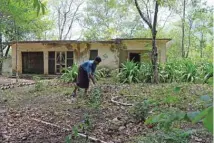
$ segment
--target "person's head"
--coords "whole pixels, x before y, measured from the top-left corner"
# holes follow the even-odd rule
[[[101,58],[98,56],[94,59],[94,63],[97,65],[101,62]]]

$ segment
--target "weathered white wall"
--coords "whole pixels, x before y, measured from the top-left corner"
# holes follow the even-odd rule
[[[3,60],[2,74],[5,76],[11,76],[12,74],[12,58],[10,57],[8,58]]]

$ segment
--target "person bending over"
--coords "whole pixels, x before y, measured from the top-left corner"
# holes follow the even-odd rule
[[[89,86],[89,84],[90,78],[95,86],[96,82],[95,84],[95,79],[94,74],[97,66],[97,64],[98,66],[101,61],[101,59],[98,55],[94,60],[89,60],[84,62],[79,66],[78,70],[77,81],[75,85],[75,88],[72,94],[72,97],[76,97],[77,93],[76,93],[78,88],[82,88],[85,89],[85,95],[87,95],[87,93]]]

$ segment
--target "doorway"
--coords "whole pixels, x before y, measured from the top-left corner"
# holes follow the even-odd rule
[[[66,60],[65,53],[66,52],[56,52],[55,56],[56,54],[56,58],[55,73],[57,74],[61,74],[63,69],[66,67],[66,62],[65,58]]]
[[[25,74],[43,74],[44,72],[44,59],[43,52],[22,52],[22,73]]]
[[[140,62],[140,56],[141,58],[140,53],[129,53],[129,58],[130,62],[131,60],[136,63]]]

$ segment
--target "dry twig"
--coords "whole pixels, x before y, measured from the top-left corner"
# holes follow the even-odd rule
[[[40,123],[54,127],[68,131],[71,131],[71,129],[61,127],[55,124],[40,120],[35,118],[31,118],[32,120]],[[107,142],[97,139],[93,137],[91,137],[81,133],[78,133],[79,136],[90,139],[91,140],[96,142],[97,143],[107,143]]]

